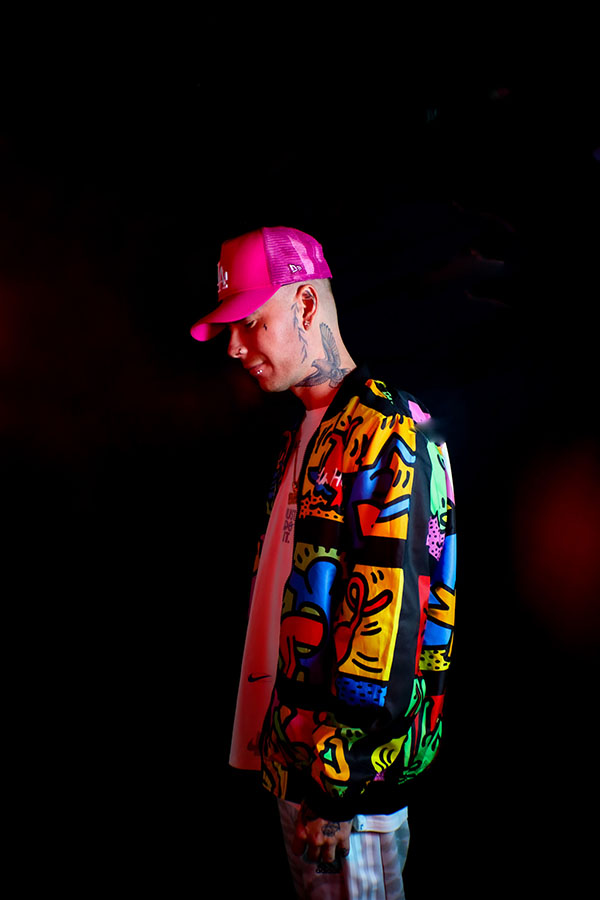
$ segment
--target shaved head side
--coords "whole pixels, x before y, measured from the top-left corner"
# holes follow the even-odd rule
[[[329,277],[285,284],[254,313],[244,319],[229,325],[230,336],[229,355],[240,360],[244,366],[257,380],[263,390],[271,392],[291,389],[308,408],[328,404],[344,377],[355,365],[344,345],[339,330],[336,306]]]
[[[292,283],[282,286],[277,293],[278,298],[283,302],[287,299],[293,299],[301,286],[313,286],[316,290],[322,303],[335,308],[335,302],[330,279],[308,279],[300,284]]]
[[[317,300],[316,311],[313,316],[316,322],[328,324],[335,332],[338,327],[337,310],[330,279],[315,279],[304,282],[300,285],[296,284],[290,284],[283,287],[278,293],[282,303],[288,302],[291,308],[298,303],[298,312],[301,316],[304,309],[311,309],[311,287]]]

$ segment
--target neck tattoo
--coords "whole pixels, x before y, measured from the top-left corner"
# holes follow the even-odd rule
[[[295,387],[312,387],[329,382],[329,387],[337,387],[342,381],[350,369],[341,368],[340,355],[331,329],[323,322],[320,326],[321,338],[325,357],[313,360],[312,365],[316,371],[298,383]]]

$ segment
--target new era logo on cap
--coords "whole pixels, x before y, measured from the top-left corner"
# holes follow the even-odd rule
[[[299,265],[295,265],[290,263],[289,266],[291,273],[295,273],[299,272],[303,270],[303,267]]]

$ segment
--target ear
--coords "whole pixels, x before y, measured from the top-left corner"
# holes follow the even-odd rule
[[[301,284],[297,287],[295,298],[298,305],[299,317],[305,330],[308,330],[317,312],[319,301],[317,289],[313,284]]]

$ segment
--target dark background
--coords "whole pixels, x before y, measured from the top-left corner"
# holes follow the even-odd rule
[[[74,72],[57,86],[39,79],[0,124],[1,449],[4,479],[8,686],[14,712],[16,843],[30,861],[23,871],[67,888],[148,886],[178,897],[230,876],[265,896],[288,896],[279,850],[272,848],[272,813],[261,793],[227,765],[251,562],[279,432],[294,404],[287,396],[265,397],[226,359],[223,339],[201,346],[188,336],[191,324],[214,305],[216,265],[222,240],[264,224],[289,224],[314,234],[324,246],[349,350],[428,404],[450,446],[458,505],[459,571],[456,640],[443,746],[410,811],[413,839],[406,875],[409,897],[420,900],[454,889],[462,898],[487,896],[490,883],[514,895],[566,896],[584,884],[588,832],[585,811],[595,785],[595,679],[598,638],[597,542],[600,475],[596,429],[596,335],[599,153],[597,98],[586,81],[474,77],[459,84],[410,85],[345,76],[342,84],[252,77],[220,90],[218,79],[141,77],[80,83]]]

